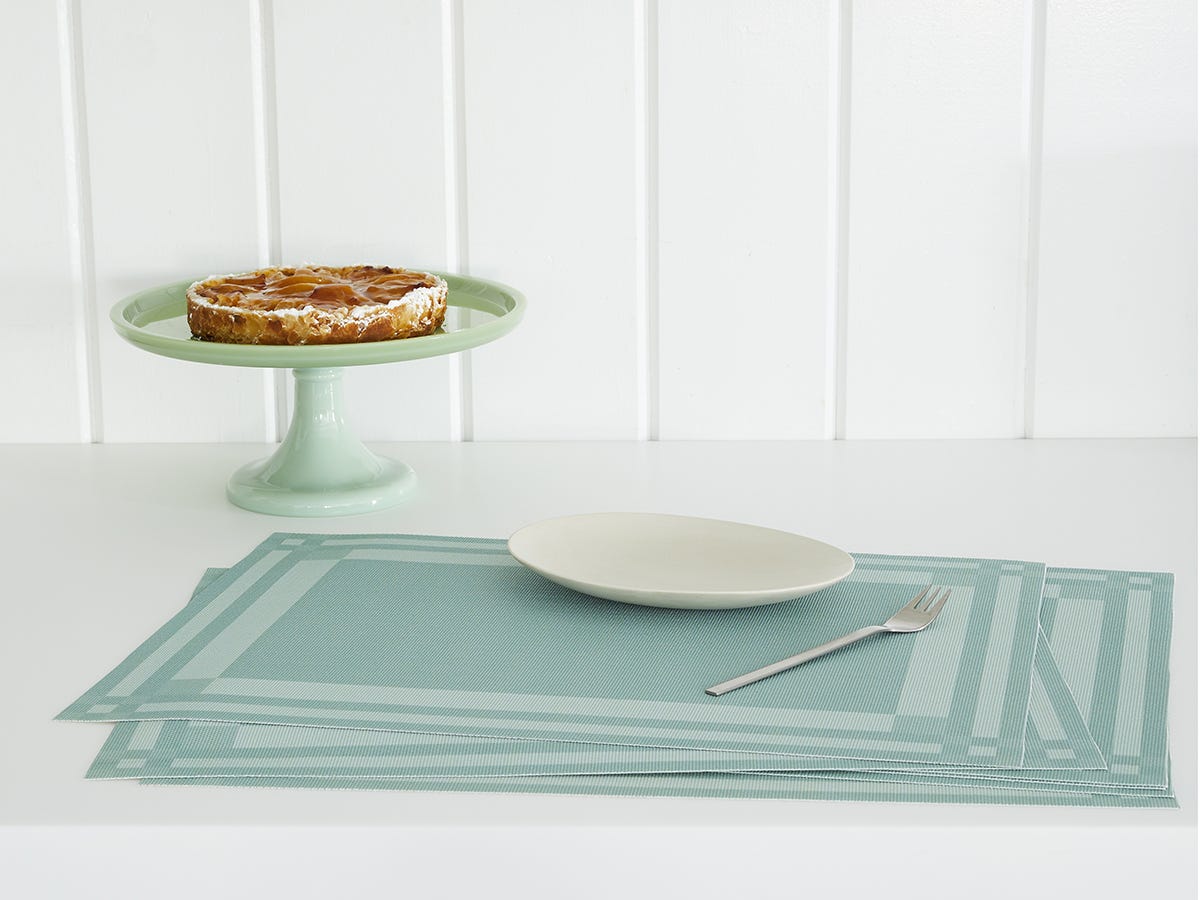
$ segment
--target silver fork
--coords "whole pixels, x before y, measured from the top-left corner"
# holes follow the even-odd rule
[[[704,691],[711,696],[719,696],[787,670],[876,634],[888,632],[897,633],[911,633],[923,630],[936,618],[951,593],[949,587],[938,597],[940,589],[929,584],[912,600],[881,625],[865,627],[798,654],[708,688]]]

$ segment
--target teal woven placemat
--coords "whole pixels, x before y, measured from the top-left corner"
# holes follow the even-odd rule
[[[90,778],[233,776],[267,771],[307,776],[355,775],[374,777],[466,777],[544,774],[580,774],[826,768],[836,765],[860,769],[864,762],[751,754],[611,746],[569,742],[516,742],[493,739],[342,729],[313,729],[294,726],[267,726],[178,720],[117,724],[88,772]],[[1058,670],[1043,635],[1039,635],[1026,735],[1025,768],[1104,768],[1104,762]],[[227,570],[211,568],[203,574],[190,602],[196,602],[201,590]]]
[[[169,785],[339,789],[479,793],[549,794],[636,797],[683,797],[725,799],[771,799],[1049,806],[1148,808],[1177,808],[1178,804],[1171,796],[1128,796],[1048,791],[1011,790],[954,784],[928,785],[881,782],[859,782],[819,777],[793,777],[759,773],[723,773],[719,774],[556,776],[521,778],[425,779],[285,779],[275,778],[145,779],[143,783]]]
[[[1113,785],[1165,787],[1169,779],[1169,750],[1167,709],[1172,611],[1173,576],[1162,573],[1056,569],[1046,583],[1042,621],[1049,646],[1092,734],[1108,763],[1105,782]],[[1052,773],[1051,780],[1078,782],[1077,773],[1067,769]]]
[[[89,775],[95,777],[169,776],[177,783],[329,788],[580,793],[644,796],[710,796],[1109,806],[1177,806],[1170,787],[1167,754],[1166,701],[1171,614],[1171,576],[1154,573],[1048,569],[1041,617],[1067,663],[1068,686],[1045,639],[1039,639],[1024,769],[1018,771],[910,765],[870,771],[814,771],[771,774],[799,777],[804,785],[784,785],[751,779],[649,773],[704,771],[704,758],[780,760],[795,769],[797,758],[551,742],[510,741],[360,730],[177,721],[118,724]],[[1089,716],[1110,754],[1122,757],[1112,771],[1054,770],[1054,761],[1077,756],[1076,743],[1059,712],[1064,705],[1073,712],[1072,691],[1086,702]],[[561,774],[577,771],[647,773],[634,778],[510,777],[531,771]],[[380,775],[403,778],[404,785],[382,783]],[[209,570],[200,587],[223,572]],[[805,759],[803,766],[831,762]]]
[[[1044,567],[1039,564],[994,560],[858,556],[855,574],[837,586],[797,601],[754,609],[711,612],[633,607],[588,598],[553,584],[512,561],[501,541],[422,536],[278,534],[261,544],[60,717],[91,720],[198,719],[439,732],[479,736],[782,754],[837,759],[1013,767],[1021,764]],[[929,581],[954,587],[954,597],[934,627],[917,635],[879,639],[818,661],[727,697],[709,698],[703,686],[887,616]]]
[[[508,786],[487,775],[518,775],[541,768],[545,772],[610,771],[606,766],[646,766],[674,762],[676,772],[711,754],[683,752],[674,761],[666,751],[605,747],[611,755],[590,757],[588,745],[493,741],[355,730],[233,725],[203,722],[153,722],[119,725],[97,760],[94,777],[217,776],[210,783],[386,788],[369,778],[347,779],[347,774],[409,776],[414,790],[550,791],[692,795],[706,786],[725,795],[863,799],[904,799],[929,802],[1066,803],[1119,806],[1176,806],[1169,784],[1166,710],[1172,578],[1156,573],[1053,569],[1047,570],[1043,623],[1055,634],[1073,685],[1065,685],[1046,643],[1039,644],[1039,675],[1060,696],[1071,688],[1085,701],[1108,753],[1121,761],[1104,771],[959,769],[942,767],[896,772],[812,772],[801,775],[816,782],[802,787],[765,787],[757,782],[645,780],[603,786],[593,779],[578,783],[520,779]],[[1052,758],[1065,750],[1064,732],[1043,731],[1039,753]],[[253,771],[258,778],[240,781],[227,777]],[[1114,750],[1134,746],[1141,748],[1136,756]],[[310,777],[279,779],[279,772]]]
[[[865,768],[864,761],[715,751],[677,750],[570,742],[521,741],[352,729],[174,720],[118,723],[88,772],[90,778],[121,778],[261,775],[285,773],[298,776],[441,777],[470,777],[555,774],[650,773],[749,770]],[[1027,740],[1026,763],[1019,772],[1072,762],[1097,770],[1105,763],[1064,686],[1043,638],[1039,642]],[[913,763],[908,770],[925,771]],[[1004,774],[1015,770],[989,770]],[[976,766],[961,771],[980,771]]]
[[[1161,573],[1048,568],[1041,620],[1064,684],[1085,711],[1087,724],[1107,764],[1100,771],[1082,771],[1068,766],[1023,772],[1023,779],[1031,785],[1112,793],[1147,791],[1171,796],[1167,709],[1172,608],[1173,576]],[[961,777],[971,784],[988,785],[991,771],[949,768],[922,775],[926,778]],[[1054,756],[1060,752],[1051,741],[1046,747]],[[881,773],[868,778],[888,778]],[[907,771],[898,777],[909,780]]]
[[[862,761],[588,744],[576,742],[536,742],[349,729],[160,720],[135,723],[118,723],[88,772],[90,778],[233,776],[270,773],[312,777],[353,774],[370,777],[468,777],[555,774],[652,773],[741,769],[863,767]],[[1025,767],[1043,768],[1068,761],[1081,767],[1100,768],[1105,764],[1056,668],[1045,638],[1039,635],[1026,740]],[[224,573],[223,569],[208,569],[197,586],[192,603],[204,587]]]

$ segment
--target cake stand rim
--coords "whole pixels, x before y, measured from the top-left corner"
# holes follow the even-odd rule
[[[459,352],[487,344],[511,332],[523,318],[527,302],[524,294],[507,284],[475,276],[434,271],[449,282],[448,307],[488,312],[494,318],[456,331],[418,337],[362,343],[312,345],[248,345],[184,339],[147,331],[144,325],[185,314],[184,292],[197,278],[167,282],[124,297],[110,308],[110,319],[117,333],[125,340],[143,350],[162,356],[193,362],[256,368],[331,368],[379,364],[432,357]],[[133,323],[132,315],[158,314],[164,306],[179,310],[171,315],[162,315],[140,325]]]

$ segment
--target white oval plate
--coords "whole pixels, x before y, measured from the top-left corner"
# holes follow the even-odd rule
[[[596,597],[640,605],[696,609],[739,608],[786,601],[820,590],[849,576],[855,561],[844,551],[814,539],[768,528],[711,519],[644,513],[600,513],[550,519],[527,526],[511,536],[507,548],[518,561],[556,583]]]

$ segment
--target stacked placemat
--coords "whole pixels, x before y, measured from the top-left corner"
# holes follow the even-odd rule
[[[61,720],[116,722],[87,777],[161,783],[408,790],[1144,807],[1176,807],[1169,776],[1166,706],[1173,578],[1168,574],[1052,568],[1032,562],[855,554],[855,571],[841,583],[795,601],[737,610],[686,610],[633,606],[596,599],[552,583],[512,559],[503,540],[413,535],[342,535],[275,533],[234,567],[209,570],[186,607],[62,714]],[[934,624],[921,633],[874,638],[722,697],[706,696],[704,687],[888,617],[930,582],[952,588],[952,598]]]

